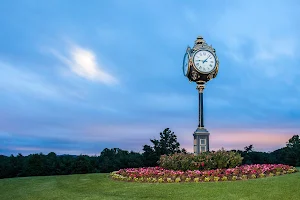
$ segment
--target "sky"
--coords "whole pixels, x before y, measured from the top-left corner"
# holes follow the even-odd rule
[[[175,133],[182,148],[192,152],[193,142],[193,134],[198,124],[198,94],[195,83],[191,82],[183,75],[182,64],[185,51],[188,45],[192,47],[198,35],[203,36],[207,43],[215,48],[220,62],[218,74],[216,78],[208,82],[204,91],[204,125],[210,133],[210,150],[227,149],[242,149],[252,143],[256,151],[272,151],[285,146],[289,138],[300,133],[300,4],[299,0],[254,0],[250,1],[238,0],[184,1],[176,0],[126,0],[96,1],[62,0],[42,1],[38,0],[18,1],[1,1],[0,11],[0,155],[42,153],[99,155],[104,148],[119,148],[130,151],[142,152],[143,145],[151,144],[150,139],[159,139],[159,133],[168,127]]]

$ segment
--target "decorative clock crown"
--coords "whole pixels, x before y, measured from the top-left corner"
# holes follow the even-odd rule
[[[206,43],[202,36],[198,36],[196,40],[195,41],[195,45],[202,44],[200,45],[205,44],[206,44]]]

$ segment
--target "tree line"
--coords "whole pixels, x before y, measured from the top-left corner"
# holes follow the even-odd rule
[[[73,155],[57,155],[53,152],[46,155],[41,153],[31,154],[27,156],[23,156],[22,154],[8,156],[0,155],[0,178],[22,177],[31,176],[64,175],[73,174],[96,173],[106,173],[118,170],[124,168],[133,168],[142,167],[157,166],[157,162],[161,155],[168,155],[176,153],[187,153],[185,149],[181,149],[176,135],[168,127],[162,132],[160,134],[160,139],[150,139],[151,145],[143,145],[143,153],[123,150],[118,148],[104,149],[99,156],[93,156],[81,155],[77,156]],[[269,153],[263,152],[258,152],[253,150],[253,144],[245,147],[244,151],[238,150],[232,150],[239,152],[244,157],[243,164],[251,164],[280,163],[295,166],[300,166],[300,140],[298,135],[294,135],[287,143],[286,147],[277,150]]]
[[[253,149],[253,145],[246,146],[243,151],[238,150],[238,152],[242,155],[243,159],[243,164],[285,164],[293,166],[300,166],[300,142],[299,135],[295,135],[290,138],[286,144],[286,147],[281,148],[276,150],[272,152],[262,152],[254,151]]]

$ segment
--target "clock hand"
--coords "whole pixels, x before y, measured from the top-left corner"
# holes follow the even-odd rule
[[[211,57],[209,55],[203,62],[203,63],[207,62],[207,59]]]

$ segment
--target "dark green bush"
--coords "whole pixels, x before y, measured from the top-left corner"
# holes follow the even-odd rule
[[[239,153],[231,151],[226,151],[222,149],[215,152],[204,152],[198,155],[190,154],[176,153],[172,155],[166,156],[168,155],[162,155],[160,158],[159,162],[160,166],[166,169],[179,170],[184,170],[182,171],[191,170],[205,170],[216,169],[229,168],[233,168],[241,164],[243,159]]]

